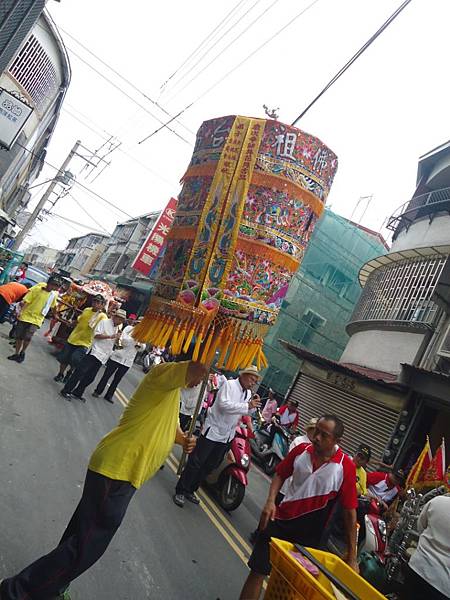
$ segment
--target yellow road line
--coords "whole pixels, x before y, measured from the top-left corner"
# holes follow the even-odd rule
[[[200,503],[200,507],[205,513],[235,552],[244,563],[247,564],[248,558],[242,551],[226,530],[216,518],[215,516],[204,503]],[[172,461],[170,457],[166,461],[171,469],[176,475],[177,472],[177,467]]]
[[[225,517],[221,511],[210,497],[204,491],[199,489],[197,493],[202,500],[207,503],[209,507],[229,530],[235,537],[240,543],[241,545],[248,554],[249,556],[252,552],[252,547],[245,541],[229,520]],[[177,460],[175,456],[171,452],[170,456],[176,465],[177,464]]]

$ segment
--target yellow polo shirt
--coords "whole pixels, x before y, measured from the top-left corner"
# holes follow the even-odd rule
[[[43,323],[45,316],[41,313],[47,302],[49,297],[53,292],[45,291],[46,283],[39,283],[29,289],[28,293],[23,298],[24,305],[19,316],[18,320],[28,323],[36,325],[40,327]],[[54,294],[54,299],[50,306],[50,309],[54,308],[57,304],[58,294]]]
[[[77,319],[77,324],[67,340],[71,344],[77,346],[89,348],[92,345],[94,332],[95,327],[99,322],[107,317],[105,313],[100,311],[96,312],[91,307],[84,309]]]
[[[103,438],[92,455],[88,468],[93,471],[115,480],[128,481],[137,489],[156,472],[165,461],[174,443],[179,419],[180,390],[186,385],[187,368],[189,361],[176,363],[163,363],[154,367],[143,380],[133,395],[119,422],[118,426]]]
[[[367,495],[367,474],[364,468],[363,467],[360,467],[356,468],[356,488],[357,494],[358,496],[363,495]]]

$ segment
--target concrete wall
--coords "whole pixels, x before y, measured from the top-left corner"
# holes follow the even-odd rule
[[[391,252],[399,251],[407,249],[433,246],[446,245],[450,244],[450,218],[447,214],[442,216],[436,216],[430,224],[428,216],[414,223],[410,226],[408,230],[403,230],[392,245]]]
[[[348,342],[339,362],[346,363],[351,363],[391,373],[399,373],[401,369],[400,364],[405,363],[411,364],[413,361],[423,339],[424,334],[385,330],[371,330],[354,333]]]

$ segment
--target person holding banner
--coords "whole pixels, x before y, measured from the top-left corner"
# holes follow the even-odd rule
[[[135,492],[157,472],[166,459],[174,443],[182,445],[185,452],[190,454],[195,446],[195,438],[189,437],[180,430],[178,416],[181,388],[195,386],[207,377],[207,368],[202,364],[191,361],[159,364],[148,373],[134,393],[117,426],[101,440],[91,457],[88,467],[81,499],[57,547],[15,575],[2,581],[0,587],[0,600],[36,600],[46,598],[66,598],[65,594],[70,582],[87,570],[103,555],[120,525]]]

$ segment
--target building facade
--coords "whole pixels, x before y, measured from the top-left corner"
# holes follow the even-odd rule
[[[345,348],[348,338],[345,328],[361,293],[358,277],[359,270],[366,261],[387,251],[386,244],[381,236],[330,211],[326,210],[316,226],[300,268],[291,283],[277,320],[266,337],[264,350],[270,365],[265,374],[263,386],[272,388],[282,396],[286,393],[298,369],[298,360],[280,344],[278,340],[284,340],[307,349],[330,359],[338,360]]]
[[[391,252],[368,261],[358,275],[364,290],[347,327],[350,338],[338,364],[296,347],[289,348],[300,360],[300,368],[291,392],[300,402],[300,419],[304,425],[305,420],[322,412],[339,412],[349,429],[343,444],[350,452],[362,441],[375,449],[375,458],[382,458],[384,462],[409,470],[429,435],[432,451],[439,447],[442,437],[447,437],[447,450],[450,446],[450,141],[419,158],[416,190],[412,198],[401,206],[389,220],[388,226],[394,232]]]
[[[5,148],[0,148],[0,237],[8,233],[14,222],[16,211],[26,206],[31,196],[28,189],[41,171],[51,137],[56,126],[61,108],[71,77],[70,65],[66,50],[56,27],[48,14],[44,11],[38,18],[34,25],[31,18],[43,3],[29,2],[13,2],[9,1],[1,3],[0,14],[0,24],[7,5],[29,5],[29,21],[25,18],[23,27],[30,26],[26,32],[26,36],[17,46],[17,37],[12,36],[10,46],[2,37],[4,29],[0,29],[0,64],[8,66],[0,72],[0,87],[20,99],[33,109],[18,138],[9,150]],[[21,35],[26,31],[17,24],[17,35]],[[1,45],[4,41],[3,55]]]
[[[37,244],[29,247],[26,251],[24,255],[24,261],[35,266],[44,270],[52,269],[55,264],[59,251],[56,249],[50,248],[46,246]]]
[[[136,256],[154,225],[160,213],[156,211],[126,221],[118,224],[111,236],[106,242],[106,246],[101,258],[96,265],[92,272],[93,275],[101,277],[108,275],[110,280],[114,281],[115,279],[120,277],[120,281],[132,283],[139,278],[139,273],[133,270],[131,266]]]
[[[99,233],[90,233],[83,236],[70,239],[66,248],[59,253],[55,264],[55,268],[68,272],[74,278],[86,276],[95,270],[96,264],[105,251],[106,243],[109,237]]]

